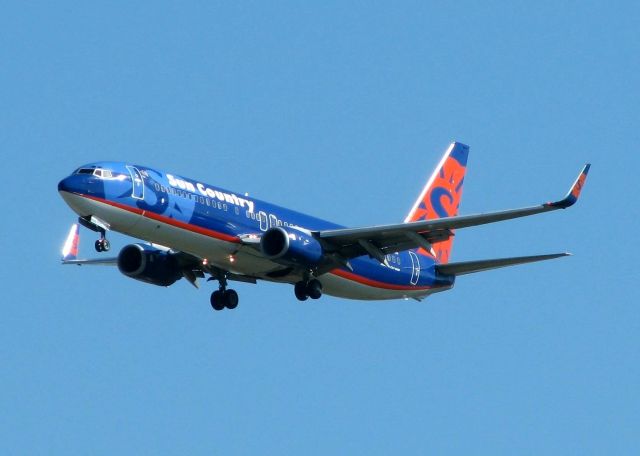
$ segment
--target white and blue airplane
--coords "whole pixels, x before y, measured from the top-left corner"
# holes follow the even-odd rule
[[[411,209],[403,223],[355,228],[348,228],[195,180],[143,166],[119,162],[97,162],[80,167],[57,185],[63,199],[78,215],[79,224],[100,234],[94,246],[98,252],[110,250],[106,234],[110,229],[147,242],[126,245],[115,258],[78,259],[79,225],[72,225],[63,249],[63,264],[90,265],[116,265],[124,275],[155,285],[169,286],[183,277],[197,287],[199,277],[218,281],[219,288],[211,294],[210,303],[215,310],[232,309],[238,305],[238,294],[227,286],[229,281],[255,283],[260,280],[292,284],[298,300],[317,299],[324,293],[334,296],[361,300],[412,299],[420,300],[433,293],[451,289],[458,275],[561,257],[567,253],[459,262],[449,262],[454,230],[567,208],[575,203],[585,182],[590,165],[586,164],[564,199],[535,206],[475,215],[457,216],[462,193],[469,147],[456,141],[449,147]]]

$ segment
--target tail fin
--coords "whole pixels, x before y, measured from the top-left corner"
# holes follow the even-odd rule
[[[469,146],[454,141],[449,147],[404,221],[405,223],[422,220],[430,220],[448,217],[456,216],[460,204],[469,150]],[[443,264],[448,262],[453,242],[453,236],[449,236],[446,240],[435,243],[431,252],[421,249],[420,253],[434,257],[438,263]]]

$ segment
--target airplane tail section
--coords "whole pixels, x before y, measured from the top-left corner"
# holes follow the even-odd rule
[[[457,216],[461,199],[468,155],[470,146],[454,141],[449,147],[436,168],[404,221],[405,223],[426,220],[433,220],[441,218]],[[440,264],[448,264],[453,242],[453,234],[447,236],[441,242],[434,242],[430,251],[423,248],[419,249],[419,253],[433,257]]]
[[[504,258],[496,259],[472,261],[445,264],[441,265],[436,265],[436,271],[441,274],[455,276],[478,272],[505,267],[553,259],[571,255],[568,253],[553,254],[530,256]]]

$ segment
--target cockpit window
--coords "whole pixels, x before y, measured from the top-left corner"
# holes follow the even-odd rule
[[[76,171],[76,174],[93,174],[95,169],[91,168],[81,168]]]
[[[101,169],[98,168],[93,171],[93,175],[97,176],[97,177],[105,179],[108,178],[113,178],[111,170]]]
[[[80,168],[75,171],[75,174],[82,174],[93,175],[99,178],[106,179],[111,179],[115,177],[114,173],[111,170],[94,167],[90,168]]]

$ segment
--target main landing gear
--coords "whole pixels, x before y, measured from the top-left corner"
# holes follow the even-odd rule
[[[319,299],[322,295],[322,285],[317,279],[313,279],[308,281],[301,281],[296,283],[294,287],[294,292],[297,299],[301,301],[305,301],[309,298],[314,299]]]
[[[237,293],[235,290],[226,288],[227,284],[227,280],[225,276],[220,276],[217,280],[220,282],[219,289],[211,294],[210,301],[212,308],[217,311],[223,310],[225,307],[229,309],[235,309],[240,301]]]

